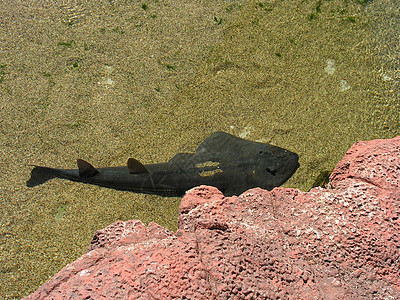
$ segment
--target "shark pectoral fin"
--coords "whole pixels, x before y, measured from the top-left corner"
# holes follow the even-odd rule
[[[141,163],[137,160],[133,158],[129,158],[127,164],[128,169],[131,174],[148,173],[148,171],[142,163]]]
[[[81,159],[77,159],[77,163],[79,171],[79,177],[84,178],[90,178],[100,172],[94,168],[91,164]]]

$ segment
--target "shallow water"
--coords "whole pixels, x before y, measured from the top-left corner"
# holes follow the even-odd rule
[[[398,53],[399,9],[384,1],[373,1],[363,5],[353,1],[158,1],[145,2],[123,1],[24,1],[2,1],[1,6],[0,84],[1,180],[0,215],[0,298],[17,299],[33,291],[64,266],[84,253],[95,231],[119,220],[139,219],[146,223],[156,222],[172,230],[176,229],[180,199],[160,197],[123,192],[55,179],[31,190],[25,186],[32,164],[73,168],[77,158],[85,159],[97,167],[123,165],[130,156],[144,163],[164,162],[179,152],[192,152],[203,139],[214,131],[221,130],[249,139],[271,143],[298,153],[301,166],[285,186],[308,190],[322,171],[332,169],[355,141],[394,137],[400,134]]]

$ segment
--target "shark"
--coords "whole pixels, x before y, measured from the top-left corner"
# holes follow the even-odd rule
[[[200,144],[194,153],[178,153],[167,162],[145,165],[133,158],[129,158],[125,166],[96,168],[86,161],[81,159],[77,159],[77,169],[61,169],[42,166],[32,165],[31,177],[26,183],[28,187],[34,187],[54,178],[59,178],[91,184],[114,189],[149,194],[153,194],[168,197],[178,197],[184,195],[187,190],[200,185],[207,185],[216,187],[226,196],[239,195],[249,189],[257,187],[270,190],[283,184],[293,175],[299,166],[297,154],[277,146],[243,139],[221,131],[211,134]]]

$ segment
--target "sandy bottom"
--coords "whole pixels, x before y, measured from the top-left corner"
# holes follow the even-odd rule
[[[26,188],[32,164],[73,169],[77,158],[85,159],[97,167],[124,165],[130,156],[146,164],[166,161],[179,152],[193,152],[198,144],[213,131],[221,130],[252,140],[268,142],[299,153],[301,168],[284,186],[308,190],[321,172],[332,169],[355,141],[393,137],[400,134],[398,52],[396,10],[384,1],[372,1],[362,5],[355,1],[179,1],[93,1],[47,4],[43,1],[1,1],[0,62],[0,168],[1,180],[0,215],[0,299],[17,299],[33,291],[64,266],[84,253],[95,231],[119,220],[139,219],[146,223],[155,222],[172,230],[176,229],[180,198],[167,198],[123,192],[56,179],[35,188]]]

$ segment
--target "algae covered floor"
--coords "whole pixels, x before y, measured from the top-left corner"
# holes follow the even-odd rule
[[[400,134],[398,113],[399,105],[398,41],[395,34],[399,29],[395,19],[400,14],[385,1],[182,1],[37,1],[2,1],[0,25],[0,152],[1,195],[0,201],[0,299],[17,299],[30,293],[86,250],[95,231],[117,220],[139,219],[145,223],[156,222],[172,230],[176,229],[180,199],[136,194],[59,180],[33,188],[26,188],[32,164],[69,168],[75,167],[76,158],[88,160],[96,167],[123,165],[130,156],[146,164],[166,161],[179,152],[193,152],[198,144],[213,132],[220,130],[245,138],[274,144],[299,154],[301,167],[285,186],[308,190],[321,172],[332,169],[355,141],[392,137]]]

